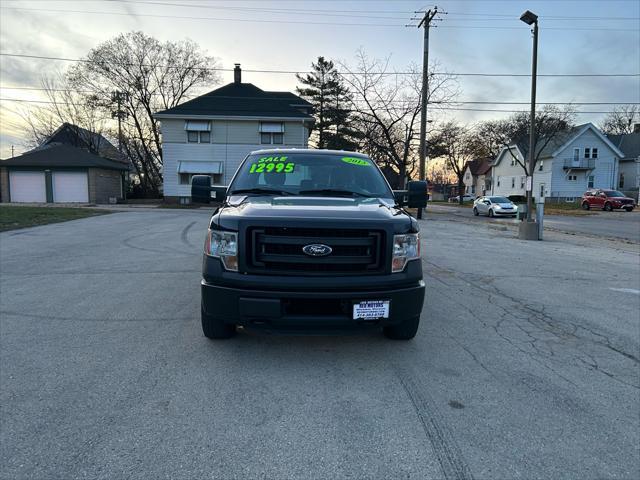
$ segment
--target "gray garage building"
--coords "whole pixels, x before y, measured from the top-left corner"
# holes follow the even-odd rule
[[[84,149],[64,144],[53,144],[10,159],[0,161],[0,196],[2,202],[39,203],[110,203],[120,200],[124,197],[124,186],[128,168],[126,164],[103,157]]]

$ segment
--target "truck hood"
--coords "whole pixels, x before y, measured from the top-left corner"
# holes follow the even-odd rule
[[[284,221],[312,221],[319,225],[325,223],[329,224],[335,222],[344,223],[345,228],[352,222],[360,222],[371,223],[388,222],[396,224],[394,230],[405,232],[418,230],[417,222],[401,208],[395,206],[392,199],[355,197],[295,196],[281,196],[235,195],[229,197],[224,205],[215,212],[212,218],[212,226],[224,229],[237,230],[240,221],[249,220],[265,221],[273,220],[275,224]]]

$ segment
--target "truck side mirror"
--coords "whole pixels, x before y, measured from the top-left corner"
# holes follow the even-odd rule
[[[211,200],[211,177],[208,175],[193,175],[191,182],[191,194],[192,202],[197,203],[203,203],[208,204]]]
[[[213,198],[216,202],[221,203],[225,200],[227,192],[227,186],[211,186],[211,177],[207,175],[195,175],[192,177],[191,188],[191,192],[192,202],[197,203],[202,203],[209,204]]]
[[[407,190],[393,190],[394,198],[396,202],[397,205],[401,207],[405,206],[407,203],[407,194],[408,196]]]
[[[407,193],[408,199],[407,206],[410,208],[425,208],[427,205],[427,195],[428,197],[427,182],[425,181],[409,181],[408,184],[408,188]]]

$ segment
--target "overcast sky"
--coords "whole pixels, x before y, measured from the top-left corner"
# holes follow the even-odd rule
[[[391,66],[399,71],[412,62],[420,65],[422,60],[422,31],[406,27],[415,11],[434,6],[424,2],[411,0],[311,1],[289,0],[77,0],[3,0],[0,4],[0,53],[55,57],[82,58],[92,48],[120,33],[139,30],[162,40],[192,39],[227,69],[240,62],[244,69],[271,70],[308,70],[311,62],[321,55],[332,59],[352,61],[356,50],[361,46],[372,56],[391,57]],[[539,74],[638,74],[640,70],[640,0],[543,0],[519,1],[445,0],[436,4],[444,13],[431,35],[431,58],[439,61],[445,70],[457,73],[528,74],[531,67],[531,37],[528,26],[519,21],[520,14],[528,8],[540,16]],[[68,62],[0,56],[0,158],[11,155],[11,145],[15,145],[16,153],[24,150],[24,138],[19,119],[13,112],[36,107],[36,103],[18,103],[8,99],[44,100],[41,93],[23,89],[27,87],[41,87],[42,76],[51,76],[69,66]],[[630,77],[540,77],[538,85],[538,101],[543,102],[640,102],[640,76]],[[461,76],[457,78],[462,92],[460,100],[492,102],[527,102],[530,94],[529,77]],[[244,72],[243,79],[264,89],[295,90],[296,81],[294,74],[255,73]],[[508,113],[459,110],[446,113],[467,122],[503,116]],[[481,104],[460,106],[464,108],[511,110],[518,107],[511,105]],[[604,116],[598,112],[578,115],[578,122],[597,122]],[[609,111],[613,105],[584,105],[577,108],[586,112]],[[233,74],[224,71],[221,83],[231,82]]]

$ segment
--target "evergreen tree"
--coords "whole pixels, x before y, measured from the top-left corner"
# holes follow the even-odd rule
[[[315,121],[313,136],[313,142],[318,149],[336,149],[353,150],[357,149],[359,136],[357,131],[353,129],[350,106],[351,102],[351,94],[336,69],[333,62],[320,56],[317,63],[312,63],[312,72],[303,76],[298,74],[297,77],[303,86],[297,88],[297,93],[311,103],[314,108]]]

